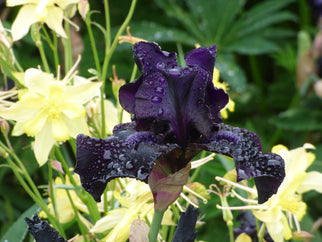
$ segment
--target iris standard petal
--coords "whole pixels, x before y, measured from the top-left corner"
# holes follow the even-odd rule
[[[36,9],[36,5],[28,5],[28,4],[21,7],[15,20],[12,25],[11,31],[12,35],[14,41],[18,40],[24,37],[28,32],[32,24],[37,22],[37,18],[35,13]]]
[[[146,181],[148,177],[156,159],[168,151],[170,148],[166,146],[160,146],[154,142],[154,136],[148,132],[136,132],[131,124],[124,124],[114,131],[114,136],[103,139],[93,138],[83,135],[79,135],[76,140],[77,150],[77,164],[75,170],[80,176],[82,185],[94,198],[96,201],[100,201],[100,198],[108,182],[112,179],[119,177],[126,177],[135,178],[142,181]]]
[[[208,150],[214,152],[230,156],[234,159],[237,173],[237,181],[254,177],[258,193],[258,199],[259,203],[263,203],[271,196],[276,193],[285,176],[284,165],[284,160],[279,155],[272,153],[262,153],[260,141],[256,134],[244,129],[223,124],[219,124],[218,129],[209,140],[207,140],[204,144]]]

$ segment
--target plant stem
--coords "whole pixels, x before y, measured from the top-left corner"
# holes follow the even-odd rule
[[[230,242],[234,242],[234,237],[233,228],[233,224],[231,223],[230,225],[229,223],[227,224],[229,231]]]
[[[94,37],[91,25],[91,22],[90,15],[87,15],[85,22],[86,24],[89,36],[92,50],[95,64],[96,69],[98,73],[101,73],[101,68],[99,60],[98,54]]]
[[[154,213],[150,229],[149,236],[149,242],[156,242],[157,240],[158,233],[160,229],[161,224],[163,216],[165,211],[158,210],[154,210]]]
[[[44,67],[45,71],[49,73],[50,73],[50,70],[47,60],[44,50],[43,45],[41,41],[40,40],[37,44],[36,42],[36,46],[37,46],[42,60]]]

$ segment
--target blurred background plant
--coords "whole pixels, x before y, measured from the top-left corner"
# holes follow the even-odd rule
[[[130,43],[117,44],[119,34],[126,35],[125,27],[130,26],[129,32],[132,36],[159,43],[163,49],[179,52],[178,60],[183,64],[183,54],[197,45],[204,46],[217,45],[217,57],[216,66],[220,72],[220,82],[227,82],[231,88],[227,91],[235,104],[234,111],[225,122],[254,131],[261,137],[263,149],[267,152],[276,144],[281,143],[292,149],[308,142],[315,145],[316,160],[309,170],[322,171],[322,134],[321,61],[322,51],[320,9],[319,1],[293,0],[269,0],[265,1],[243,0],[220,1],[194,0],[142,0],[138,1],[131,21],[122,26],[130,8],[128,1],[109,1],[108,18],[103,15],[107,9],[102,1],[92,0],[90,4],[90,11],[83,20],[82,5],[78,5],[79,12],[74,15],[75,9],[67,16],[79,26],[79,31],[66,21],[63,27],[71,38],[62,41],[51,34],[50,29],[44,26],[40,29],[42,44],[37,46],[30,34],[18,41],[13,42],[9,31],[20,7],[6,8],[4,1],[0,1],[0,14],[3,28],[0,24],[0,61],[2,74],[0,80],[4,92],[14,86],[15,75],[10,77],[10,73],[35,68],[43,62],[40,47],[47,58],[48,67],[54,75],[58,75],[57,65],[61,64],[61,72],[66,74],[81,53],[82,58],[78,68],[78,75],[87,78],[95,77],[106,84],[102,89],[106,97],[103,114],[106,125],[102,125],[101,106],[100,98],[96,98],[86,106],[91,134],[101,137],[111,134],[111,123],[128,120],[117,102],[117,91],[120,84],[134,79],[137,75],[132,58]],[[0,238],[11,231],[13,225],[17,220],[19,226],[25,222],[18,219],[31,214],[39,209],[21,186],[10,169],[6,166],[5,158],[1,157],[0,178]],[[228,230],[222,218],[222,212],[215,207],[222,202],[218,196],[212,195],[206,204],[201,198],[191,197],[194,202],[199,201],[200,211],[204,225],[199,228],[198,240],[212,241],[215,235],[219,242],[227,239]],[[48,186],[50,162],[39,168],[30,145],[33,139],[26,136],[10,137],[11,145],[37,186]],[[223,156],[215,155],[214,160],[194,170],[189,181],[207,187],[214,182],[214,176],[222,176],[233,167],[233,161]],[[300,224],[304,230],[310,231],[315,221],[322,217],[321,195],[313,190],[303,195],[303,199],[307,204],[307,213]],[[69,167],[75,167],[72,141],[58,146]],[[77,218],[63,225],[69,236],[77,229]],[[322,230],[317,228],[312,241],[318,241],[321,236]],[[167,236],[173,234],[174,227],[165,228],[162,234]],[[115,201],[114,206],[120,206],[116,198],[109,194],[105,201]],[[240,201],[236,198],[229,198],[229,206],[237,205]],[[54,170],[52,176],[65,180],[63,174]],[[2,122],[2,132],[9,132],[7,124]],[[234,225],[239,225],[236,219],[238,212],[233,210]],[[178,206],[172,209],[175,215],[174,224],[178,216]],[[59,152],[55,150],[55,158],[60,161]],[[13,102],[6,93],[4,100]],[[180,200],[179,204],[186,206],[186,200]],[[2,134],[1,141],[6,142]]]

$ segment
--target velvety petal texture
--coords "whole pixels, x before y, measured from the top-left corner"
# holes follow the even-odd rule
[[[163,185],[157,185],[165,179],[176,180],[176,176],[182,176],[182,170],[186,167],[193,157],[201,151],[206,150],[230,156],[235,160],[239,180],[254,177],[259,195],[259,202],[263,202],[276,192],[285,175],[283,159],[278,155],[270,153],[262,153],[259,139],[257,135],[244,129],[236,128],[223,124],[220,112],[227,104],[229,100],[227,93],[222,89],[215,88],[212,81],[216,54],[216,46],[203,47],[192,50],[185,55],[186,66],[178,66],[176,58],[176,54],[165,52],[155,43],[139,42],[133,46],[134,59],[142,75],[138,79],[121,87],[119,93],[119,101],[123,108],[133,115],[133,122],[115,127],[113,136],[105,139],[90,138],[83,135],[77,137],[77,166],[75,171],[80,175],[84,188],[93,195],[95,199],[99,200],[107,182],[115,177],[132,177],[149,183],[154,197],[155,207],[165,209],[163,198],[166,190]],[[181,190],[177,188],[175,192],[169,192],[174,196],[179,196]],[[130,170],[126,167],[128,163],[132,164]]]

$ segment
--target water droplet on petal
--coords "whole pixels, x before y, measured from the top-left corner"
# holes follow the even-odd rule
[[[160,87],[156,87],[155,90],[155,92],[159,94],[163,94],[164,92],[164,88]]]
[[[110,150],[105,150],[103,157],[105,160],[111,159],[111,154]]]
[[[164,69],[165,65],[165,63],[163,62],[158,62],[156,65],[157,68],[160,69]]]
[[[149,83],[152,87],[154,85],[154,81],[150,80],[152,81],[149,81]]]
[[[164,111],[161,107],[158,111],[158,115],[159,117],[163,116]]]
[[[174,77],[179,77],[180,76],[182,72],[181,69],[177,68],[172,68],[174,69],[170,69],[169,68],[168,73]]]
[[[118,159],[123,162],[127,159],[126,158],[124,154],[120,154],[118,158],[120,158]]]
[[[162,102],[162,98],[157,96],[153,96],[151,99],[152,102],[155,103],[161,103]]]
[[[129,169],[130,170],[134,168],[133,162],[131,161],[127,161],[126,165],[126,169]]]

